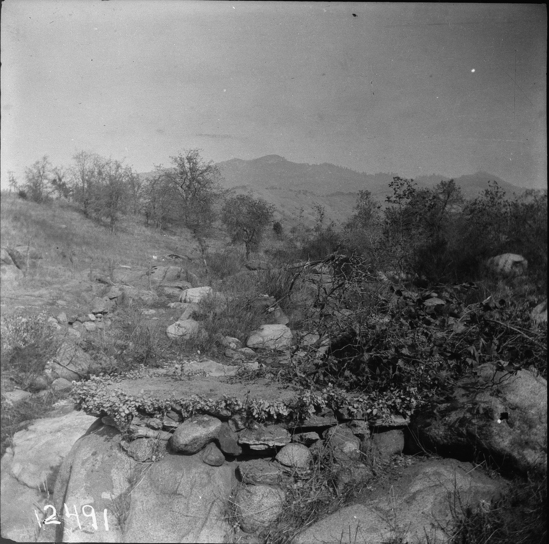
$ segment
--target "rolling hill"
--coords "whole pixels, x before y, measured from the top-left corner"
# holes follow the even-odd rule
[[[387,196],[391,193],[389,184],[398,173],[386,173],[366,174],[328,163],[317,164],[297,163],[289,161],[278,155],[268,155],[257,159],[245,160],[236,158],[217,164],[222,176],[221,185],[225,189],[236,194],[249,193],[256,197],[260,197],[276,207],[279,219],[289,224],[296,224],[300,219],[305,223],[313,223],[315,206],[320,205],[325,209],[325,216],[328,221],[342,222],[352,215],[358,192],[366,189],[383,205]],[[507,194],[520,193],[526,189],[511,184],[491,174],[484,172],[476,173],[455,178],[456,183],[461,187],[465,198],[473,198],[488,188],[488,181],[496,181]],[[418,187],[432,188],[442,180],[451,179],[444,176],[435,174],[414,179]]]
[[[305,221],[314,219],[314,206],[320,205],[325,208],[327,220],[343,221],[353,213],[358,191],[367,189],[382,205],[390,192],[389,184],[398,173],[365,174],[346,168],[327,163],[315,165],[291,162],[278,155],[268,155],[254,160],[231,159],[217,164],[223,179],[223,187],[237,193],[251,193],[264,199],[276,207],[282,218],[292,223],[301,214]],[[486,172],[475,173],[454,179],[461,188],[465,197],[472,199],[488,187],[488,181],[496,181],[507,194],[520,193],[525,190]],[[451,179],[440,175],[430,175],[414,179],[419,187],[432,188],[442,180]]]

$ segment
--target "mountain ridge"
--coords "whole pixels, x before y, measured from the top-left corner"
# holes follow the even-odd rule
[[[220,184],[222,188],[236,194],[252,194],[255,198],[260,197],[276,207],[278,218],[294,224],[298,219],[307,223],[313,222],[317,205],[324,208],[326,221],[343,222],[353,214],[358,192],[367,189],[382,205],[391,191],[389,184],[398,173],[386,173],[366,174],[330,163],[314,164],[292,162],[279,155],[271,154],[249,160],[235,158],[217,163],[221,176]],[[474,198],[488,188],[488,181],[495,181],[510,196],[513,192],[519,194],[527,189],[512,184],[494,175],[482,171],[472,174],[467,174],[454,179],[466,198]],[[453,179],[442,175],[430,174],[414,178],[418,188],[432,188],[441,181]]]

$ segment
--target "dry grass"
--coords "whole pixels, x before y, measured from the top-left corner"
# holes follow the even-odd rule
[[[96,270],[108,270],[111,266],[124,265],[134,268],[148,268],[154,261],[152,256],[161,256],[173,253],[189,257],[200,268],[199,255],[195,243],[188,233],[167,233],[146,227],[141,219],[130,216],[123,217],[118,234],[112,234],[109,229],[86,217],[71,204],[56,201],[41,205],[3,194],[1,201],[1,219],[2,245],[9,247],[29,244],[39,249],[43,256],[39,267],[58,268],[60,273],[69,271]],[[33,279],[37,280],[41,274],[37,273]],[[52,279],[58,280],[61,276]]]

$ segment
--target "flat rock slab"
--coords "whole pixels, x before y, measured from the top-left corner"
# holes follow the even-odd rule
[[[188,398],[195,395],[219,401],[223,396],[232,397],[244,400],[248,395],[250,399],[260,399],[273,402],[278,401],[289,401],[296,396],[297,389],[286,387],[262,378],[250,382],[238,383],[231,383],[227,377],[200,376],[188,376],[181,380],[168,377],[153,377],[133,379],[126,379],[107,386],[108,389],[119,389],[125,393],[136,397],[148,395],[161,400],[166,400],[173,394],[176,398]]]

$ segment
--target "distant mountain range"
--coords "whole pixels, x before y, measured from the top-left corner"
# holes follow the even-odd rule
[[[388,173],[366,174],[328,163],[314,165],[291,162],[278,155],[268,155],[252,160],[232,159],[217,164],[222,176],[221,187],[237,194],[249,194],[262,198],[277,208],[277,218],[288,225],[292,225],[301,220],[305,223],[313,223],[315,216],[315,206],[319,205],[324,208],[326,221],[343,222],[352,215],[357,199],[357,193],[361,190],[367,190],[383,205],[387,196],[392,193],[388,185],[398,173]],[[521,194],[525,189],[511,184],[491,174],[484,172],[454,178],[466,198],[473,198],[488,188],[488,181],[496,181],[501,189],[510,194]],[[451,179],[441,175],[429,175],[413,179],[419,188],[432,188],[442,180]]]
[[[278,155],[268,155],[252,160],[232,159],[217,164],[223,178],[222,186],[237,193],[251,193],[264,199],[275,206],[284,220],[294,223],[300,214],[305,221],[312,220],[315,205],[324,206],[326,213],[326,218],[337,222],[346,220],[353,212],[358,191],[367,190],[382,204],[391,192],[389,184],[398,173],[365,174],[346,168],[327,163],[315,165],[291,162]],[[491,174],[484,172],[454,178],[466,198],[473,198],[488,188],[488,181],[496,181],[501,189],[510,194],[521,194],[525,189],[511,184]],[[451,179],[440,175],[429,175],[413,179],[419,188],[432,188],[442,180]]]

